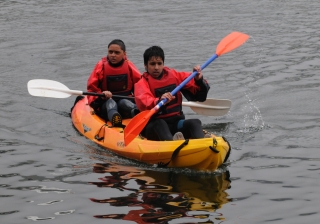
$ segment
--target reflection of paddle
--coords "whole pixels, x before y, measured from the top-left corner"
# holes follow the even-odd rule
[[[70,90],[68,87],[61,83],[56,81],[43,79],[36,79],[28,81],[28,91],[30,95],[43,97],[60,98],[67,98],[73,95],[87,95],[100,96],[104,96],[104,94],[100,93],[89,92],[85,92],[77,90]],[[231,105],[231,101],[226,99],[208,99],[204,102],[183,102],[182,105],[190,107],[192,110],[198,114],[208,116],[222,116],[226,114],[229,110]],[[113,95],[113,97],[118,98],[134,99],[134,97],[117,95]]]
[[[124,137],[125,145],[128,145],[144,128],[147,124],[152,115],[156,113],[162,105],[163,106],[167,101],[167,99],[164,99],[158,103],[153,109],[144,111],[140,113],[131,120],[128,124],[124,130]],[[210,58],[201,66],[201,71],[205,68],[214,60],[221,55],[229,52],[242,45],[249,37],[249,35],[238,32],[232,32],[221,40],[216,49],[216,53]],[[193,78],[197,75],[197,72],[195,71],[170,93],[174,95],[182,88]]]

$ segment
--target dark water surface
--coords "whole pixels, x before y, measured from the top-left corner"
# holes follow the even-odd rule
[[[214,223],[234,224],[281,223],[319,223],[320,215],[319,205],[320,165],[319,141],[320,123],[320,80],[319,76],[320,66],[320,2],[315,0],[263,0],[259,1],[239,0],[214,1],[210,0],[188,1],[169,1],[113,0],[107,1],[63,0],[1,0],[0,5],[0,76],[1,80],[0,123],[0,223],[78,223]],[[32,97],[27,93],[27,81],[37,78],[56,80],[75,90],[86,90],[86,81],[96,62],[106,54],[108,42],[117,37],[125,41],[129,58],[143,71],[142,55],[145,49],[154,44],[164,47],[166,55],[165,65],[188,71],[196,64],[201,64],[215,53],[215,47],[223,37],[234,30],[250,34],[250,40],[240,48],[219,58],[203,71],[211,86],[210,98],[232,99],[232,108],[226,116],[214,118],[197,116],[189,110],[185,110],[188,117],[200,117],[206,129],[227,137],[233,147],[228,166],[214,173],[204,173],[187,170],[167,169],[159,170],[137,164],[104,151],[88,140],[78,134],[72,126],[69,113],[75,97],[60,99]]]

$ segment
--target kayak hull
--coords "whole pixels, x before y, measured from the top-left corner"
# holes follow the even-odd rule
[[[87,98],[85,97],[76,102],[72,110],[71,115],[73,125],[80,133],[100,146],[121,156],[148,164],[161,166],[196,169],[199,170],[215,170],[226,160],[230,153],[231,148],[228,142],[222,137],[213,136],[210,138],[171,141],[151,141],[141,136],[137,136],[131,143],[125,146],[124,141],[124,130],[120,127],[111,127],[111,122],[106,122],[94,113],[94,110],[88,105]],[[123,125],[127,125],[131,119],[123,119]]]

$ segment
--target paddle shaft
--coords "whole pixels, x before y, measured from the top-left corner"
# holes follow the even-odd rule
[[[86,92],[85,92],[82,92],[82,95],[86,95],[97,96],[103,96],[101,97],[106,96],[102,93]],[[130,99],[134,99],[134,97],[128,96],[117,95],[113,95],[111,96],[117,98]]]
[[[72,90],[63,88],[53,87],[43,86],[38,86],[37,89],[51,90],[65,93],[73,95],[82,95],[99,96],[103,97],[106,96],[102,93],[89,92],[85,92],[78,90]],[[134,99],[134,97],[118,95],[113,95],[111,96],[117,98]]]

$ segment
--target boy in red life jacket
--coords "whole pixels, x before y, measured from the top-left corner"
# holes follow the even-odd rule
[[[88,92],[104,93],[105,97],[88,96],[88,103],[97,113],[100,116],[107,121],[111,121],[112,125],[116,127],[122,127],[122,116],[127,118],[132,117],[138,112],[136,105],[134,104],[134,100],[125,99],[121,98],[116,100],[112,99],[112,95],[118,95],[129,96],[133,94],[134,84],[141,79],[141,74],[135,65],[126,58],[126,48],[124,42],[118,39],[115,39],[109,43],[107,57],[102,58],[96,65],[89,78],[87,84],[87,88]]]
[[[206,80],[203,79],[202,73],[199,64],[192,69],[199,73],[189,82],[173,97],[170,92],[174,89],[190,75],[190,72],[180,72],[164,66],[164,61],[165,57],[162,48],[158,46],[153,46],[144,51],[144,65],[146,70],[143,74],[141,79],[135,85],[134,93],[137,106],[140,111],[150,110],[156,106],[162,99],[167,98],[168,100],[166,104],[162,106],[150,120],[142,132],[145,137],[150,140],[175,140],[187,138],[188,139],[196,139],[204,137],[201,121],[198,119],[190,119],[186,120],[182,110],[182,93],[188,101],[198,101],[202,102],[206,100],[208,92],[210,88]]]

